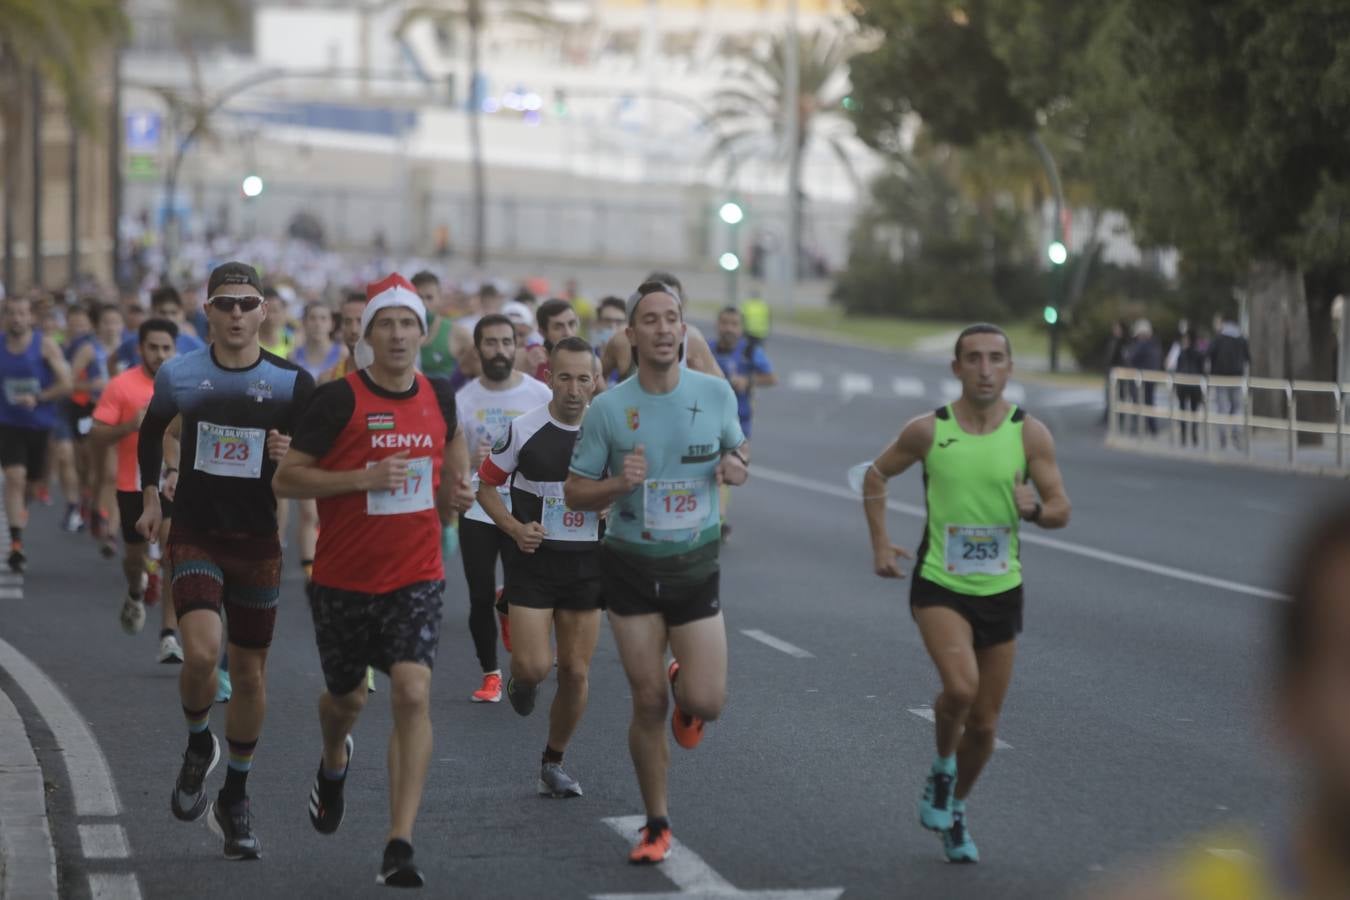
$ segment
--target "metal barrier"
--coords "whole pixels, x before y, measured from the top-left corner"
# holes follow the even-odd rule
[[[1345,401],[1350,392],[1350,384],[1255,377],[1209,376],[1115,368],[1108,375],[1108,436],[1117,443],[1136,435],[1141,443],[1157,430],[1150,423],[1167,422],[1168,444],[1175,447],[1179,425],[1183,449],[1189,428],[1198,450],[1210,453],[1214,428],[1235,438],[1240,429],[1242,450],[1249,459],[1253,455],[1254,432],[1261,428],[1286,434],[1288,466],[1299,465],[1299,434],[1335,435],[1335,466],[1344,469],[1346,440]],[[1299,394],[1331,395],[1334,412],[1333,422],[1298,419]],[[1254,415],[1253,396],[1262,392],[1283,396],[1287,416]],[[1199,387],[1202,401],[1200,411],[1178,408],[1178,387]],[[1240,412],[1214,412],[1214,400],[1221,392],[1238,392]],[[1155,403],[1144,402],[1152,386]],[[1158,405],[1158,387],[1164,395],[1165,405]],[[1123,426],[1129,423],[1128,435]]]

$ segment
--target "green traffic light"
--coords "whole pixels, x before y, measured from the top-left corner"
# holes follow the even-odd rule
[[[1057,309],[1053,306],[1046,306],[1043,313],[1045,322],[1050,325],[1054,325],[1057,324],[1059,318]]]
[[[855,99],[850,95],[843,97],[841,103],[842,107],[847,111],[851,111],[855,110],[857,105]]]

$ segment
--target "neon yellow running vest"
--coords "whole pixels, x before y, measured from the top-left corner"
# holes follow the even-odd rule
[[[928,517],[920,555],[920,573],[925,580],[967,596],[990,596],[1014,589],[1022,583],[1018,530],[1020,523],[1013,492],[1016,476],[1026,472],[1026,457],[1023,442],[1023,411],[1014,405],[998,428],[989,434],[975,435],[961,430],[950,405],[936,411],[933,443],[924,461],[924,479]]]

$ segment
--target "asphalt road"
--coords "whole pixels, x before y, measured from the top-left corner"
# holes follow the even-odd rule
[[[1047,898],[1221,822],[1272,822],[1289,783],[1265,716],[1271,600],[1252,594],[1279,588],[1281,551],[1305,511],[1341,491],[1340,483],[1139,457],[1102,449],[1090,395],[1025,385],[1026,406],[1054,429],[1075,515],[1070,529],[1052,535],[1080,552],[1028,542],[1024,550],[1028,604],[1016,675],[1001,727],[1004,741],[970,803],[970,821],[984,860],[978,867],[947,867],[937,838],[917,827],[915,805],[932,751],[931,725],[919,716],[938,686],[907,611],[907,586],[874,578],[859,502],[839,495],[847,466],[871,458],[909,417],[940,404],[947,372],[941,362],[783,338],[769,346],[786,384],[760,393],[755,424],[755,469],[763,474],[735,493],[732,538],[724,553],[723,601],[730,638],[730,703],[696,752],[673,749],[672,814],[676,836],[722,879],[743,891],[842,888],[847,898]],[[320,745],[314,703],[323,686],[297,566],[289,564],[269,674],[269,715],[249,785],[265,858],[253,864],[226,863],[205,824],[173,820],[167,802],[184,742],[174,668],[154,664],[156,628],[130,639],[117,628],[119,568],[98,559],[91,541],[58,532],[56,510],[37,509],[29,530],[30,564],[23,600],[5,600],[0,635],[47,672],[90,724],[115,777],[132,856],[124,861],[86,861],[81,855],[67,774],[38,711],[0,670],[0,686],[14,698],[36,740],[47,778],[65,897],[89,897],[86,872],[134,873],[145,898],[282,898],[371,896],[386,823],[387,690],[374,697],[356,731],[347,821],[333,838],[311,831],[305,809]],[[594,662],[591,707],[566,760],[587,791],[583,799],[547,802],[533,795],[548,692],[533,719],[521,720],[509,707],[469,704],[478,677],[466,626],[467,600],[455,568],[433,691],[436,749],[415,846],[435,895],[471,898],[579,898],[602,894],[671,894],[678,886],[659,870],[630,868],[623,860],[629,843],[603,820],[642,811],[626,748],[627,690],[607,628]],[[917,546],[921,521],[895,512],[891,532],[899,543]],[[922,503],[916,472],[892,485],[895,500]],[[796,656],[743,634],[754,630],[810,654]]]

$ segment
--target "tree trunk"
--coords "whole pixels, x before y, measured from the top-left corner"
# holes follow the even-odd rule
[[[482,0],[469,0],[467,20],[469,36],[470,92],[467,120],[471,158],[473,237],[472,257],[475,267],[481,270],[485,264],[486,220],[486,179],[483,156],[481,127],[480,60],[483,19]]]
[[[3,248],[3,284],[8,293],[18,292],[15,241],[16,213],[19,203],[17,195],[22,180],[20,155],[23,120],[22,95],[22,82],[19,69],[7,47],[4,51],[5,88],[0,94],[0,112],[4,118],[3,160],[0,164],[3,169],[3,225],[4,229]]]
[[[1287,379],[1312,377],[1313,373],[1307,304],[1305,298],[1303,277],[1300,269],[1272,260],[1251,263],[1248,273],[1247,289],[1250,323],[1251,375]],[[1256,415],[1279,416],[1287,415],[1284,398],[1270,391],[1258,391],[1253,394],[1253,408]]]
[[[30,73],[31,105],[31,139],[32,167],[31,178],[32,216],[30,250],[31,277],[33,286],[41,288],[44,282],[43,215],[43,203],[45,191],[43,167],[43,128],[44,99],[42,79],[35,67]]]

